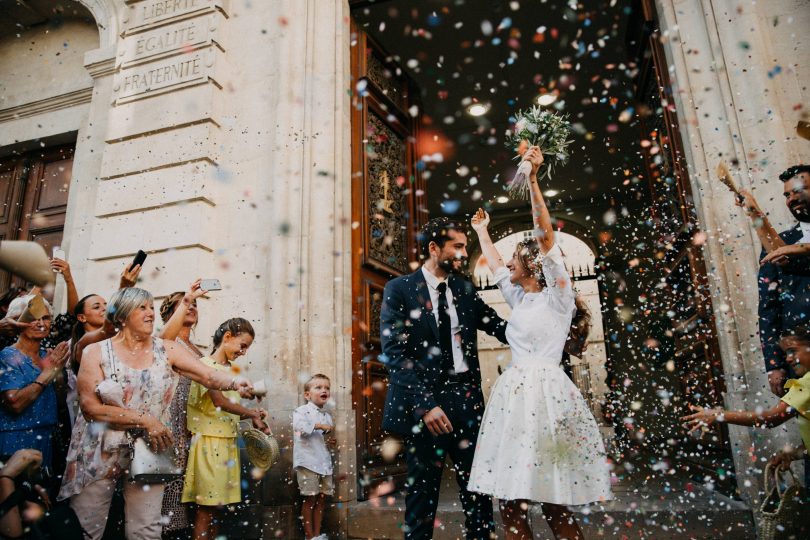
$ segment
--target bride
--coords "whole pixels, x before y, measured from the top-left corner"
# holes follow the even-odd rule
[[[551,219],[537,182],[537,172],[544,159],[540,149],[534,145],[523,157],[532,164],[530,188],[535,238],[520,243],[510,261],[505,266],[488,233],[489,216],[480,208],[471,222],[500,291],[513,311],[506,332],[512,355],[511,365],[496,381],[484,414],[469,481],[469,490],[498,498],[508,540],[528,540],[532,538],[527,509],[532,502],[541,503],[545,518],[556,537],[570,540],[583,538],[582,532],[568,507],[611,499],[610,475],[603,442],[595,420],[584,399],[560,365],[564,350],[577,355],[582,353],[589,329],[589,312],[577,300],[559,247],[555,242]]]

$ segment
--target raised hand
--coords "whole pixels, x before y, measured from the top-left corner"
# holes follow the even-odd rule
[[[538,172],[540,167],[544,163],[544,158],[541,150],[539,146],[531,146],[526,152],[523,156],[523,160],[531,163],[532,169],[531,176],[536,176]]]
[[[734,199],[735,205],[744,209],[750,218],[758,218],[763,216],[764,214],[759,206],[757,201],[753,194],[748,190],[742,189]]]
[[[67,341],[61,342],[54,348],[48,352],[42,361],[43,371],[50,369],[57,372],[63,368],[68,360],[70,349]]]
[[[134,287],[137,282],[138,277],[141,270],[141,265],[136,265],[130,269],[128,262],[124,267],[120,277],[119,288],[123,289],[124,288]]]
[[[11,318],[7,317],[0,320],[0,336],[15,337],[33,325],[31,323],[23,323]]]
[[[201,289],[201,278],[198,278],[191,284],[188,290],[184,295],[183,302],[187,304],[190,304],[195,301],[209,292],[209,291]]]
[[[50,262],[51,268],[56,272],[62,274],[65,279],[68,280],[72,277],[71,272],[70,266],[68,262],[62,259],[56,258],[52,258]]]
[[[481,208],[479,208],[473,216],[471,220],[471,225],[475,232],[479,233],[487,230],[490,220],[488,213]]]

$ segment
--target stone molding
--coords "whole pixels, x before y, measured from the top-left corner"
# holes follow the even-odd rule
[[[14,107],[0,110],[0,123],[18,119],[25,118],[72,107],[88,103],[92,100],[92,88],[85,88],[79,90]]]
[[[115,45],[109,47],[92,50],[85,53],[84,62],[85,67],[93,79],[97,79],[103,77],[108,76],[113,74],[115,70]]]

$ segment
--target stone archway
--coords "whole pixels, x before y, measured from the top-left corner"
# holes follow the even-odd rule
[[[99,48],[103,49],[116,46],[120,26],[118,13],[119,7],[118,3],[111,0],[76,0],[88,10],[94,19],[99,30]]]

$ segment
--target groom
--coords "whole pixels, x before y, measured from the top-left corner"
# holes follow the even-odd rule
[[[494,527],[491,498],[466,491],[484,406],[477,346],[477,330],[482,330],[504,342],[506,323],[478,296],[470,282],[458,274],[467,258],[465,226],[445,218],[437,218],[428,222],[421,231],[418,240],[424,263],[416,272],[389,281],[385,288],[381,316],[382,362],[387,366],[390,378],[383,419],[383,429],[404,436],[408,476],[405,523],[405,539],[432,539],[445,455],[449,455],[456,471],[462,505],[466,516],[466,535],[468,539],[488,539]]]

